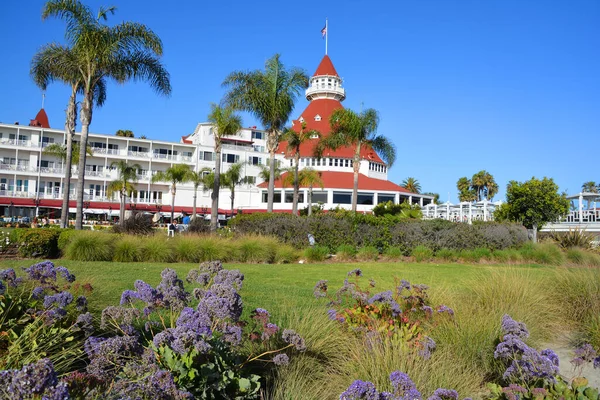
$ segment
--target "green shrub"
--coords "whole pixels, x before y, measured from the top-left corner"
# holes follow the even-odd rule
[[[200,261],[211,261],[215,260],[230,261],[234,260],[236,256],[236,249],[225,240],[219,239],[213,236],[200,236],[197,242],[197,246],[200,256]]]
[[[137,262],[142,260],[141,248],[140,239],[134,236],[122,236],[117,239],[115,243],[113,257],[113,261],[118,262]]]
[[[72,237],[65,250],[65,256],[69,259],[79,261],[110,261],[113,257],[113,245],[115,238],[114,234],[87,231],[78,231],[78,233]]]
[[[259,263],[273,263],[275,259],[277,250],[279,243],[276,239],[267,237],[257,236],[259,237],[242,237],[235,240],[237,246],[238,256],[238,260],[242,262]]]
[[[415,259],[418,262],[429,261],[433,256],[433,251],[429,248],[420,244],[413,249],[411,254]]]
[[[188,232],[193,233],[199,234],[208,233],[210,232],[210,222],[209,220],[205,220],[202,216],[196,216],[198,217],[192,219],[188,227]]]
[[[539,243],[532,246],[525,246],[520,250],[525,260],[541,264],[552,265],[561,265],[564,261],[564,256],[559,247],[553,243]]]
[[[61,252],[64,252],[66,248],[71,241],[74,236],[77,235],[79,231],[78,231],[74,229],[63,229],[60,233],[58,240],[58,247]]]
[[[363,261],[372,261],[377,260],[379,256],[379,252],[377,248],[373,246],[365,246],[361,248],[358,251],[356,256],[358,260]]]
[[[445,248],[441,248],[443,249],[438,250],[435,255],[436,257],[448,262],[454,262],[458,260],[458,253],[454,250]]]
[[[142,240],[142,255],[144,261],[157,262],[162,262],[167,263],[172,262],[176,259],[173,247],[173,240],[167,240],[161,235],[159,236],[151,236]]]
[[[389,247],[384,251],[383,255],[385,259],[392,260],[398,260],[402,259],[403,255],[403,254],[402,250],[398,247]]]
[[[590,252],[585,252],[586,259],[586,263],[588,266],[599,267],[600,267],[600,255]]]
[[[481,261],[481,259],[487,260],[491,260],[492,258],[492,252],[490,249],[486,248],[477,248],[473,250],[473,253],[477,255]]]
[[[551,232],[549,236],[553,240],[562,248],[565,249],[576,247],[584,249],[591,249],[592,243],[596,238],[593,234],[587,232],[583,229],[577,229],[579,228],[572,229],[570,228],[568,232]]]
[[[52,258],[58,256],[58,239],[60,232],[54,229],[28,229],[20,230],[17,235],[18,239],[17,243],[19,248],[19,256],[26,258]]]
[[[117,224],[113,225],[113,229],[114,233],[128,234],[139,235],[148,235],[154,233],[153,225],[152,216],[137,212]]]
[[[342,261],[346,261],[353,260],[356,255],[357,252],[355,247],[351,245],[345,244],[338,246],[336,253],[336,259]]]
[[[479,263],[481,259],[481,253],[477,252],[474,250],[462,250],[459,254],[459,256],[462,261],[466,263]]]
[[[180,236],[175,239],[174,244],[175,258],[180,262],[190,262],[197,263],[202,261],[202,250],[197,243],[202,239],[196,236]]]
[[[324,246],[316,245],[311,247],[307,247],[304,251],[304,256],[308,262],[317,262],[324,261],[329,255],[329,249]]]
[[[587,259],[586,255],[581,249],[573,247],[574,248],[569,248],[566,253],[567,260],[575,264],[581,265],[586,263]]]
[[[276,250],[275,261],[276,263],[281,264],[293,263],[297,261],[299,257],[299,253],[296,249],[289,245],[282,244],[278,246]]]

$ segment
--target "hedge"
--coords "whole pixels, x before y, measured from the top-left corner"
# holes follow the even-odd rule
[[[58,240],[61,230],[59,229],[27,229],[19,230],[15,229],[16,243],[18,243],[20,256],[26,258],[52,258],[57,257],[59,252],[58,245]]]
[[[410,255],[415,247],[422,245],[434,251],[444,248],[455,250],[469,250],[477,248],[487,248],[491,250],[498,250],[518,247],[527,241],[527,231],[523,226],[515,224],[489,222],[470,225],[441,220],[409,220],[391,216],[378,217],[364,214],[332,213],[298,217],[288,214],[260,214],[240,215],[230,221],[229,225],[235,232],[248,235],[257,234],[275,236],[283,242],[300,249],[308,246],[308,235],[312,233],[317,244],[326,247],[333,251],[343,244],[358,247],[373,246],[383,252],[390,247],[399,248],[405,256]]]

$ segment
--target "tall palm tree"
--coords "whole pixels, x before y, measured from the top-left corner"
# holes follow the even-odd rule
[[[472,184],[471,180],[466,177],[461,177],[457,182],[457,188],[459,192],[458,196],[460,202],[472,202],[477,200],[476,193],[472,188]]]
[[[312,215],[312,201],[313,187],[318,185],[322,189],[324,188],[324,184],[321,178],[322,173],[312,168],[305,168],[300,171],[299,178],[300,185],[304,187],[308,187],[308,200],[307,198],[308,206],[308,216]]]
[[[210,228],[211,232],[216,232],[218,224],[218,211],[219,189],[221,185],[220,180],[221,159],[222,139],[227,136],[237,135],[242,127],[242,121],[240,116],[236,114],[234,108],[230,106],[223,107],[216,104],[212,104],[210,113],[208,119],[213,125],[213,130],[215,157],[215,169],[213,189],[211,196],[212,201],[211,214],[211,223]]]
[[[320,137],[320,133],[315,130],[306,131],[306,123],[303,121],[299,132],[297,132],[292,129],[285,129],[281,139],[287,142],[287,151],[293,154],[294,159],[293,178],[293,198],[292,215],[298,215],[299,184],[299,174],[300,152],[301,145],[315,136]]]
[[[582,184],[582,191],[585,192],[594,193],[598,193],[599,191],[598,185],[593,181],[589,181]]]
[[[172,199],[171,206],[171,221],[175,220],[174,219],[174,213],[175,201],[177,185],[189,181],[191,168],[188,164],[175,164],[170,167],[164,171],[158,171],[152,178],[152,183],[161,182],[169,182],[171,186],[170,190],[171,190]]]
[[[161,39],[144,24],[125,22],[110,27],[102,22],[115,11],[114,7],[107,8],[101,7],[97,15],[79,0],[48,0],[42,11],[42,19],[55,17],[66,21],[66,38],[71,47],[73,58],[69,60],[69,69],[74,68],[78,69],[83,97],[81,108],[81,141],[77,188],[76,229],[82,229],[83,215],[83,199],[86,155],[85,150],[87,146],[89,129],[92,119],[93,104],[98,101],[95,95],[95,88],[100,81],[109,78],[121,83],[132,79],[147,81],[160,94],[170,95],[171,90],[169,74],[159,60],[163,52]]]
[[[203,167],[200,171],[196,172],[197,171],[190,171],[188,178],[188,181],[192,183],[194,188],[193,204],[192,215],[192,219],[196,218],[197,212],[197,193],[200,186],[205,184],[205,175],[213,171],[207,167]]]
[[[379,119],[377,111],[373,109],[367,109],[358,114],[351,110],[347,109],[335,109],[330,118],[331,134],[320,141],[317,152],[321,154],[324,148],[328,148],[335,150],[338,148],[350,145],[355,146],[353,163],[354,177],[354,181],[352,201],[352,211],[356,213],[357,207],[358,186],[361,150],[365,148],[372,148],[380,154],[385,162],[391,167],[395,160],[395,149],[393,145],[385,136],[377,135],[376,131],[379,123]]]
[[[403,187],[410,192],[413,193],[419,194],[421,190],[421,186],[418,180],[413,177],[409,177],[403,181],[402,184]]]
[[[282,174],[286,170],[282,169],[279,165],[275,165],[274,172],[273,176],[271,173],[271,168],[266,166],[260,166],[260,170],[258,174],[259,177],[265,182],[269,182],[270,180],[271,174],[273,177],[273,181],[275,181],[280,178]]]
[[[68,228],[69,192],[71,177],[72,163],[78,164],[78,161],[73,161],[73,139],[75,131],[77,114],[77,94],[82,91],[82,78],[75,61],[75,55],[71,48],[56,44],[50,44],[45,46],[32,58],[30,74],[37,86],[45,91],[50,83],[58,80],[70,86],[71,92],[66,111],[65,129],[66,145],[65,149],[66,153],[64,158],[66,162],[64,174],[63,188],[63,201],[61,209],[61,228]],[[94,87],[96,104],[97,108],[102,106],[106,98],[106,84],[104,79],[98,79]]]
[[[117,168],[118,178],[110,183],[107,188],[107,196],[112,196],[113,194],[118,192],[120,195],[120,214],[119,223],[123,223],[125,219],[125,208],[127,195],[133,193],[137,193],[134,184],[137,180],[137,171],[143,168],[138,164],[127,164],[125,160],[122,160],[111,163],[111,168]]]
[[[273,211],[275,164],[275,155],[281,135],[292,112],[297,98],[308,85],[309,77],[303,70],[293,67],[287,70],[280,60],[280,55],[276,54],[266,62],[265,69],[248,72],[236,71],[227,76],[222,85],[230,89],[225,97],[225,101],[237,109],[250,112],[262,123],[267,135],[267,148],[270,154],[270,166],[271,172],[269,176],[267,213]]]
[[[480,201],[484,199],[491,200],[498,191],[498,187],[493,176],[488,172],[483,170],[473,175],[471,182],[471,187],[475,192],[477,201]]]
[[[229,169],[223,174],[223,178],[222,187],[227,187],[231,193],[230,197],[231,201],[231,217],[233,217],[234,209],[235,191],[235,187],[240,185],[244,180],[243,173],[242,169],[243,165],[242,163],[236,163],[231,165]]]

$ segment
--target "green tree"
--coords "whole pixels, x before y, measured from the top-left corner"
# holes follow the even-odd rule
[[[226,102],[239,110],[247,111],[254,115],[262,124],[267,134],[267,146],[270,156],[270,173],[268,183],[268,193],[267,212],[273,212],[275,168],[275,155],[281,135],[294,108],[296,100],[308,85],[309,77],[303,70],[294,67],[287,70],[281,62],[279,53],[275,55],[266,62],[264,71],[258,70],[249,72],[239,71],[232,72],[222,84],[229,89],[225,98]]]
[[[77,196],[76,229],[82,229],[83,215],[83,195],[85,184],[85,166],[89,127],[92,121],[92,112],[96,97],[96,88],[99,82],[108,78],[123,83],[132,79],[147,81],[158,93],[168,95],[171,91],[169,74],[159,60],[163,52],[162,43],[157,35],[142,23],[125,22],[110,27],[102,22],[115,11],[114,7],[107,8],[101,7],[97,15],[79,0],[48,0],[42,11],[42,19],[56,17],[66,21],[66,38],[69,43],[73,56],[69,61],[69,70],[78,69],[83,99],[81,106],[81,142],[77,188]]]
[[[471,188],[476,194],[477,201],[482,201],[483,199],[492,200],[495,195],[498,191],[498,187],[493,176],[489,172],[482,170],[473,175],[471,182]]]
[[[69,152],[69,146],[56,143],[52,143],[44,148],[43,154],[53,156],[59,158],[63,164],[66,164],[70,153],[71,163],[69,164],[77,164],[79,160],[79,143],[73,143]],[[86,154],[92,157],[93,152],[90,146],[87,146]],[[64,166],[66,169],[66,165]]]
[[[457,183],[457,188],[459,192],[458,195],[460,202],[473,202],[477,200],[477,195],[475,191],[472,187],[471,181],[466,177],[461,177]]]
[[[271,168],[266,166],[260,166],[260,171],[257,175],[265,182],[269,182],[270,180],[271,172]],[[281,169],[279,165],[276,165],[274,169],[274,181],[278,180],[281,176],[283,172],[286,172],[282,169]]]
[[[558,189],[558,185],[550,178],[545,177],[541,180],[534,177],[530,180],[525,182],[510,181],[507,186],[506,201],[495,212],[494,216],[497,221],[502,221],[506,220],[519,222],[529,229],[532,229],[534,235],[533,240],[537,242],[537,231],[543,227],[547,222],[555,222],[561,217],[567,214],[569,210],[569,203],[565,193],[559,194]]]
[[[306,131],[306,123],[303,121],[299,133],[292,129],[286,129],[282,136],[282,140],[287,141],[287,151],[292,154],[294,161],[294,165],[292,173],[293,179],[293,196],[292,215],[298,215],[299,183],[299,174],[300,152],[301,145],[309,140],[313,137],[320,137],[320,133],[314,130],[310,130]]]
[[[321,178],[322,174],[321,172],[311,168],[305,168],[300,170],[299,177],[299,182],[302,187],[308,187],[308,197],[307,201],[308,205],[308,216],[312,215],[312,201],[313,189],[316,185],[322,189],[324,188],[324,184]]]
[[[215,169],[213,190],[211,194],[212,203],[211,214],[211,223],[210,228],[211,232],[216,232],[218,225],[218,211],[219,189],[221,185],[220,179],[221,159],[222,139],[227,136],[237,135],[242,127],[242,121],[240,116],[236,114],[234,108],[230,106],[222,107],[216,104],[212,104],[210,113],[208,119],[213,125],[213,130],[215,157]]]
[[[317,147],[317,153],[322,155],[323,149],[328,148],[334,150],[349,145],[355,147],[353,163],[354,177],[354,183],[352,201],[352,211],[356,213],[361,149],[368,148],[372,148],[380,154],[385,162],[391,167],[395,161],[396,153],[393,145],[384,135],[377,135],[377,131],[379,120],[377,111],[373,109],[368,109],[358,114],[351,110],[347,109],[335,109],[330,118],[331,133],[320,141]]]
[[[199,172],[193,171],[189,171],[188,181],[192,183],[194,188],[193,205],[192,215],[192,219],[196,218],[197,212],[197,193],[200,186],[205,184],[205,175],[208,173],[212,173],[211,169],[207,167],[203,167]]]
[[[134,135],[133,131],[129,130],[123,130],[119,129],[121,130],[117,130],[115,134],[116,136],[123,137],[134,138]]]
[[[418,180],[412,177],[409,177],[402,182],[402,186],[407,190],[412,193],[414,193],[419,194],[421,190],[421,186]]]
[[[138,193],[134,185],[138,181],[137,173],[142,167],[138,164],[128,164],[125,160],[122,160],[111,163],[111,168],[116,168],[118,176],[116,180],[110,182],[107,188],[107,196],[111,196],[115,193],[120,193],[120,206],[119,223],[122,223],[125,219],[125,213],[126,199],[128,195],[134,194]]]
[[[63,200],[61,210],[61,228],[68,228],[69,204],[69,191],[71,180],[72,163],[78,164],[79,153],[73,162],[73,138],[75,133],[77,114],[77,94],[82,91],[82,78],[75,61],[75,55],[71,48],[57,44],[49,44],[44,46],[34,56],[31,63],[30,75],[38,87],[45,91],[49,84],[58,81],[66,84],[71,88],[71,93],[66,110],[65,131],[66,141],[64,161],[65,159],[63,187]],[[106,98],[106,84],[104,79],[98,79],[93,89],[96,107],[102,106]]]
[[[589,181],[582,184],[582,192],[594,193],[598,193],[599,191],[598,185],[593,181]]]
[[[170,182],[170,189],[172,197],[171,208],[171,222],[174,218],[175,196],[176,198],[177,185],[189,181],[190,177],[191,167],[186,164],[176,164],[163,171],[158,171],[152,178],[152,183],[161,182]]]
[[[223,174],[222,187],[225,187],[229,189],[231,193],[230,195],[231,203],[231,217],[233,217],[234,208],[235,192],[235,188],[244,182],[244,178],[242,168],[244,164],[240,163],[236,163],[231,165],[229,169]]]

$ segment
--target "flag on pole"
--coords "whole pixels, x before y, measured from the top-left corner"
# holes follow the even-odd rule
[[[327,31],[327,26],[326,26],[321,30],[322,36],[322,38],[325,38]]]

